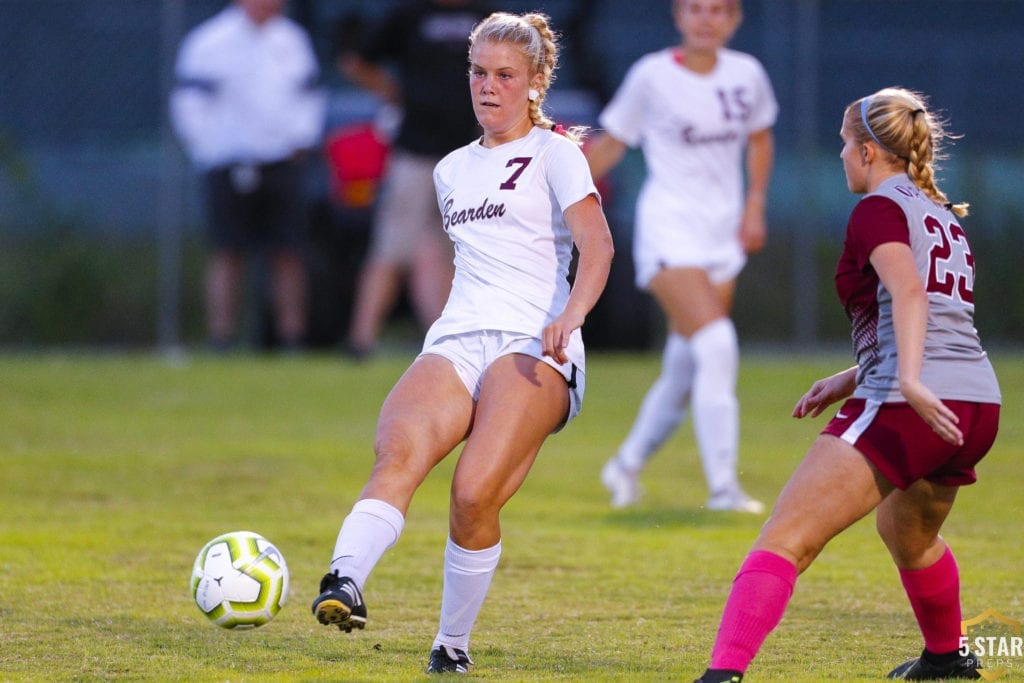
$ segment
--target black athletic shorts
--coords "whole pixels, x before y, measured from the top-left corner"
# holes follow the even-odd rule
[[[205,175],[210,243],[217,249],[244,250],[256,247],[280,248],[299,247],[306,237],[307,217],[304,193],[302,164],[288,160],[265,164],[239,164],[212,169]]]

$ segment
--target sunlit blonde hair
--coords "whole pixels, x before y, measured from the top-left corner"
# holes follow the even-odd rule
[[[530,66],[530,75],[541,74],[543,79],[537,98],[529,102],[529,115],[534,125],[549,129],[557,129],[556,123],[545,114],[542,104],[555,77],[559,53],[556,34],[551,30],[549,17],[541,13],[512,14],[505,12],[495,12],[478,24],[471,33],[469,39],[469,52],[479,42],[507,43],[520,47]],[[564,131],[567,137],[579,143],[586,131],[586,127],[572,127]]]
[[[875,142],[883,152],[898,158],[905,163],[908,176],[932,200],[947,207],[959,216],[967,216],[969,204],[965,203],[952,204],[935,183],[936,160],[944,158],[941,153],[944,141],[955,137],[946,132],[944,121],[928,111],[926,99],[923,94],[899,87],[888,87],[848,105],[844,115],[845,126],[857,143]]]

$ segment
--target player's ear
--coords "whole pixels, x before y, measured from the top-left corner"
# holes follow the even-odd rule
[[[869,143],[865,142],[866,143],[862,143],[861,150],[861,155],[862,163],[866,164],[871,162],[873,159],[875,154],[875,150]]]
[[[544,79],[542,73],[536,73],[531,79],[531,87],[539,91],[543,91]]]

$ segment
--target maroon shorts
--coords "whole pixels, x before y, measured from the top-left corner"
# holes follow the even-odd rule
[[[942,402],[959,417],[958,427],[965,438],[962,446],[953,445],[940,438],[907,402],[885,403],[854,398],[846,401],[822,432],[839,438],[855,447],[893,484],[904,490],[920,478],[944,486],[960,486],[974,483],[976,479],[974,467],[989,451],[997,434],[1000,410],[999,404],[946,400]]]

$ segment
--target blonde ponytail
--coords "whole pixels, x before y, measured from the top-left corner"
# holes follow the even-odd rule
[[[937,187],[935,177],[936,160],[941,158],[943,141],[954,137],[945,131],[944,123],[927,110],[923,94],[896,87],[881,90],[850,105],[847,109],[846,123],[858,142],[874,141],[883,151],[905,161],[907,175],[928,197],[962,217],[968,215],[968,203],[951,203],[945,194]]]

